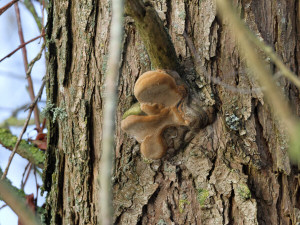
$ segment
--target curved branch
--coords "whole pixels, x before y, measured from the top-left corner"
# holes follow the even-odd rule
[[[127,15],[131,16],[134,20],[138,31],[143,41],[149,55],[153,68],[158,69],[168,69],[178,71],[180,71],[180,67],[173,44],[169,35],[157,13],[152,6],[147,6],[140,0],[125,0],[125,11]]]
[[[44,160],[45,156],[44,152],[40,150],[33,145],[29,143],[24,140],[22,140],[17,150],[17,154],[26,159],[30,162],[37,166],[37,167],[42,168],[44,167]],[[9,130],[2,128],[0,128],[0,144],[7,149],[8,149],[12,151],[17,141],[17,137],[12,134]]]
[[[6,204],[9,205],[12,210],[16,213],[23,223],[24,224],[32,225],[36,225],[40,224],[36,217],[34,216],[33,212],[28,209],[28,207],[26,207],[25,202],[20,199],[15,191],[9,186],[7,182],[0,180],[0,189],[1,197]]]

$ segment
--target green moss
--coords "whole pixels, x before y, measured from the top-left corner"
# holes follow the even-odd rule
[[[2,128],[0,130],[0,142],[1,142],[3,146],[11,148],[13,148],[17,141],[17,137],[12,135],[9,130]]]
[[[154,161],[152,159],[148,159],[142,156],[143,158],[143,162],[146,164],[150,164]]]
[[[17,197],[24,199],[25,198],[25,194],[23,190],[16,188],[18,187],[13,186],[10,180],[6,178],[5,179],[4,181],[12,191],[13,189],[15,193],[16,193]],[[3,172],[1,168],[0,169],[0,177],[2,177]],[[2,200],[1,198],[0,196],[0,200]]]
[[[201,206],[203,206],[206,200],[209,196],[209,191],[207,189],[203,189],[201,188],[196,191],[198,191],[197,198],[197,199]]]
[[[240,184],[238,187],[237,191],[239,195],[242,199],[247,200],[251,198],[251,194],[250,190],[247,185],[243,184]]]
[[[28,159],[30,162],[43,169],[43,165],[45,158],[44,152],[40,150],[33,145],[22,139],[17,150],[17,153],[24,158]],[[12,150],[13,150],[18,138],[16,136],[12,135],[10,131],[6,129],[2,128],[0,128],[0,144],[6,148]]]
[[[123,115],[122,119],[126,119],[125,118],[131,115],[139,115],[143,114],[143,112],[140,107],[140,103],[138,101],[137,103],[133,104]]]
[[[191,203],[186,199],[180,199],[179,202],[179,212],[182,213],[184,212],[185,205],[189,205]]]

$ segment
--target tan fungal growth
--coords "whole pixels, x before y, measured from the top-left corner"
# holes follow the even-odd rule
[[[167,127],[174,126],[186,125],[189,123],[184,120],[182,113],[178,109],[179,105],[185,94],[185,89],[183,86],[177,85],[174,78],[162,70],[158,70],[154,71],[150,71],[143,74],[137,81],[134,88],[134,95],[139,101],[141,110],[146,114],[144,115],[131,115],[122,120],[121,124],[121,128],[130,135],[134,137],[141,145],[141,152],[146,158],[153,159],[158,159],[164,156],[167,150],[167,145],[163,137],[163,132]]]

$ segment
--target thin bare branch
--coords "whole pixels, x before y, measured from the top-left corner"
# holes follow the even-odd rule
[[[20,11],[18,6],[18,2],[14,5],[15,7],[16,14],[18,27],[18,32],[21,45],[25,43],[23,33],[21,22]],[[35,97],[32,80],[31,81],[31,76],[28,76],[27,74],[28,88],[29,94],[32,102],[33,100],[34,102]],[[34,117],[36,128],[38,131],[39,133],[40,128],[39,111],[37,106],[35,106],[34,109]],[[23,60],[25,71],[26,73],[28,70],[28,63],[26,46],[24,45],[22,49]]]
[[[27,72],[26,73],[26,78],[29,78],[31,74],[32,69],[35,63],[41,58],[43,50],[44,50],[45,46],[45,42],[44,41],[39,52],[35,58],[29,63]]]
[[[29,161],[25,167],[24,171],[22,175],[21,184],[21,190],[24,190],[24,186],[25,186],[23,181],[27,170],[31,164]]]
[[[31,172],[32,167],[32,163],[30,163],[29,168],[27,172],[26,178],[25,179],[23,183],[22,181],[21,189],[24,190],[24,188],[28,180],[29,176]]]
[[[133,18],[137,29],[145,47],[150,58],[151,64],[152,67],[158,69],[167,69],[174,70],[180,73],[181,71],[176,52],[168,32],[165,28],[161,20],[156,11],[153,7],[146,4],[141,0],[125,0],[125,13]]]
[[[36,208],[37,206],[38,199],[38,195],[39,187],[40,187],[37,181],[37,177],[36,173],[37,169],[36,166],[33,166],[34,170],[34,175],[36,186],[36,200],[35,198]]]
[[[5,204],[1,206],[0,209],[0,210],[9,205]]]
[[[14,0],[10,2],[1,8],[0,9],[0,16],[14,4],[20,0]]]
[[[99,170],[101,184],[100,199],[100,204],[102,225],[109,225],[113,224],[112,217],[113,219],[112,192],[112,179],[114,144],[115,124],[117,89],[122,48],[123,26],[123,16],[124,4],[123,0],[112,0],[112,14],[111,33],[109,50],[109,54],[107,74],[105,84],[106,90],[106,94],[104,103],[103,126],[102,151],[100,171]]]
[[[16,52],[28,44],[40,38],[45,36],[45,34],[41,34],[43,35],[40,35],[20,45],[19,46],[19,47],[14,50],[10,53],[1,59],[0,58],[0,62],[1,62],[5,59],[10,57],[11,56]]]
[[[36,105],[36,104],[42,93],[46,81],[44,80],[38,93],[38,94],[31,105],[28,114],[26,121],[21,132],[19,136],[16,144],[9,158],[8,163],[2,176],[1,179],[2,180],[7,176],[8,170],[13,158],[14,154],[15,154],[25,132],[27,128],[31,115],[33,110]]]

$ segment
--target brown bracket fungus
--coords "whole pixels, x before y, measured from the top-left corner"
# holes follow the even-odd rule
[[[185,88],[181,85],[177,85],[174,78],[162,70],[157,70],[155,71],[150,71],[143,74],[137,81],[134,88],[134,94],[138,101],[139,101],[141,110],[146,114],[144,115],[131,115],[122,120],[121,124],[121,128],[130,135],[134,137],[141,145],[141,152],[146,158],[153,159],[158,159],[164,156],[167,150],[167,145],[163,137],[163,133],[165,129],[171,126],[189,125],[188,121],[184,119],[184,116],[181,110],[179,110],[181,103],[186,94]]]

